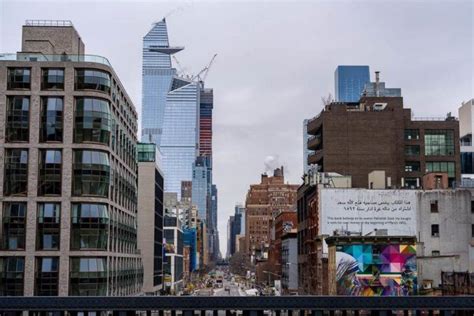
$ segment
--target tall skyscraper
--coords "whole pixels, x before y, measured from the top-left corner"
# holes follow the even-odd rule
[[[369,66],[341,65],[336,68],[335,73],[335,102],[358,102],[362,94],[364,87],[366,83],[370,82]]]
[[[206,221],[207,223],[211,223],[211,189],[212,191],[211,176],[210,160],[208,157],[198,156],[192,166],[193,171],[192,180],[192,204],[197,206],[198,210],[198,214],[201,219]]]
[[[177,192],[179,200],[181,192],[181,182],[192,180],[192,166],[198,152],[199,130],[199,107],[200,87],[198,82],[177,76],[176,68],[172,68],[171,55],[183,50],[183,47],[171,47],[169,44],[166,21],[164,18],[153,25],[152,29],[143,37],[143,65],[142,78],[143,82],[142,101],[142,127],[141,139],[145,142],[155,142],[162,154],[162,163],[165,181],[165,192]]]
[[[0,58],[0,93],[2,138],[0,136],[0,241],[0,296],[103,296],[136,295],[142,291],[143,275],[142,261],[137,246],[137,169],[136,157],[138,117],[132,102],[114,70],[106,58],[93,55],[85,55],[83,41],[70,21],[27,21],[23,27],[22,48],[19,54],[3,54]]]

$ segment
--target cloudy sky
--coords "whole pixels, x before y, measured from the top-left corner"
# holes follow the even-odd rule
[[[334,92],[334,69],[341,64],[369,64],[372,72],[379,70],[388,87],[401,87],[406,107],[411,107],[416,116],[443,116],[448,112],[456,113],[461,103],[473,97],[474,50],[473,31],[474,6],[472,1],[286,1],[206,1],[165,2],[153,1],[42,1],[0,0],[0,52],[15,52],[20,50],[22,25],[26,19],[65,19],[73,21],[85,44],[87,53],[107,56],[141,113],[141,58],[142,38],[154,22],[166,15],[171,45],[182,45],[187,48],[177,56],[187,73],[196,73],[208,63],[214,53],[218,56],[207,78],[207,87],[214,87],[214,178],[219,190],[219,224],[222,254],[226,249],[226,224],[236,202],[244,202],[249,184],[258,182],[265,168],[264,160],[274,156],[275,165],[285,165],[286,179],[292,183],[299,183],[302,170],[302,120],[316,115],[321,109],[321,97]]]

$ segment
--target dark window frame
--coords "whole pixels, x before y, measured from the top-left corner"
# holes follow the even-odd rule
[[[10,67],[7,71],[7,90],[31,90],[31,68],[27,67]],[[27,74],[23,73],[25,72],[26,70]]]
[[[30,96],[7,96],[6,116],[5,137],[6,142],[29,142],[30,110]]]
[[[75,90],[91,90],[103,92],[110,96],[111,90],[111,74],[106,71],[97,69],[87,68],[75,68]]]
[[[39,149],[39,155],[38,190],[38,196],[60,196],[62,192],[62,167],[63,163],[62,154],[62,150],[56,149],[50,148],[52,149]],[[47,157],[54,154],[53,161],[48,160],[52,157]]]
[[[41,90],[47,90],[60,91],[64,90],[65,80],[65,69],[63,68],[42,68],[41,71]],[[50,74],[50,71],[54,72],[58,72],[55,74]],[[50,78],[55,80],[51,82],[49,80]],[[62,78],[62,80],[58,80],[58,79]],[[62,72],[62,75],[59,73]]]
[[[28,149],[20,148],[5,148],[4,183],[4,196],[27,196],[28,190],[28,181],[29,153]]]
[[[57,96],[49,96],[41,98],[41,117],[40,138],[40,142],[63,142],[64,118],[64,101],[63,97]],[[62,100],[59,102],[57,101]]]

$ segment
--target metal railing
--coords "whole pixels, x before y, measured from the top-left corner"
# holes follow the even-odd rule
[[[99,315],[111,312],[115,315],[149,315],[153,314],[162,315],[164,311],[171,311],[174,316],[178,311],[184,315],[194,315],[195,311],[205,316],[207,311],[212,311],[215,316],[220,311],[225,311],[225,315],[230,315],[236,311],[240,311],[245,315],[263,315],[265,310],[268,315],[278,315],[282,312],[297,311],[299,315],[323,315],[326,311],[331,315],[337,314],[342,315],[420,315],[424,314],[429,315],[436,313],[443,315],[471,315],[474,310],[474,296],[435,296],[381,297],[331,296],[276,296],[254,297],[195,297],[187,296],[183,297],[165,296],[139,296],[135,297],[0,297],[0,315],[13,315],[6,312],[31,312],[37,312],[57,312],[75,315],[79,312],[94,312]]]
[[[26,26],[47,26],[58,27],[69,26],[73,26],[72,22],[69,20],[26,20],[25,23]]]
[[[11,61],[46,62],[89,62],[103,64],[112,67],[110,63],[107,58],[101,56],[95,55],[76,55],[58,54],[54,54],[28,53],[5,53],[0,55],[0,61]]]

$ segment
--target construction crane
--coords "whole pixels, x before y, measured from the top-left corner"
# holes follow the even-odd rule
[[[179,74],[184,75],[185,75],[185,70],[184,68],[175,56],[176,55],[172,55],[173,60],[175,61],[178,67]]]
[[[214,54],[214,55],[211,59],[208,65],[201,70],[198,74],[192,77],[192,81],[193,80],[197,78],[199,82],[204,82],[212,65],[214,61],[217,56],[217,54]],[[202,78],[201,76],[202,74]]]

